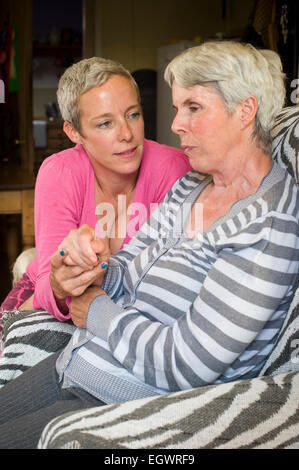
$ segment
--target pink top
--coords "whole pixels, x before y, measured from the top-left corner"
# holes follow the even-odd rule
[[[33,305],[35,309],[43,308],[61,321],[68,319],[70,315],[65,315],[61,313],[56,304],[49,280],[50,264],[50,258],[64,238],[68,235],[71,229],[87,224],[96,227],[97,222],[95,198],[95,178],[94,171],[88,156],[82,146],[79,144],[74,147],[53,155],[45,159],[38,173],[35,191],[35,220],[36,258],[28,265],[27,274],[35,286]],[[160,203],[175,181],[191,169],[188,159],[182,151],[149,140],[145,140],[144,150],[138,179],[135,192],[134,203],[143,203],[150,215],[150,204],[155,203]],[[134,234],[129,224],[127,233],[123,243],[126,244]],[[131,219],[137,215],[132,214]],[[135,232],[139,229],[137,224]]]

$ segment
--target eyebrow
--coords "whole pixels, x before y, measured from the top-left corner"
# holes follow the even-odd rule
[[[196,101],[190,98],[188,98],[183,102],[183,106],[187,106],[193,103],[197,103]],[[172,107],[176,110],[177,108],[173,103]]]
[[[100,115],[99,115],[92,118],[91,121],[99,119],[108,118],[114,117],[112,113],[105,113]],[[138,103],[133,105],[132,105],[127,108],[125,112],[126,113],[130,111],[131,109],[136,108],[140,108],[140,104]]]
[[[196,103],[196,100],[189,98],[185,100],[183,104],[186,105],[193,104],[191,103]]]

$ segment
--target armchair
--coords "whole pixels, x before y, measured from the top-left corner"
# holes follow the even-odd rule
[[[84,411],[68,413],[50,422],[43,431],[38,445],[39,449],[140,449],[255,448],[299,448],[299,273],[298,273],[293,300],[276,345],[258,377],[253,379],[210,386],[113,405],[92,408]],[[4,329],[5,345],[3,356],[0,362],[0,386],[64,345],[67,341],[74,328],[70,323],[59,323],[45,311],[17,313],[7,321]],[[273,132],[273,158],[288,169],[299,185],[299,105],[284,109],[278,117]],[[33,353],[28,355],[29,348]]]

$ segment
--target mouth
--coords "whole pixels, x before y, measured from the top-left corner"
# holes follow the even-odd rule
[[[137,151],[137,146],[135,146],[135,147],[124,150],[123,152],[115,153],[113,154],[116,155],[117,157],[126,158],[131,158],[135,156]]]
[[[195,146],[182,145],[181,147],[182,149],[186,154],[192,151],[195,147]]]

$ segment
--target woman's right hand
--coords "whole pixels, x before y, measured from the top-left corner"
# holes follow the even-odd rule
[[[95,238],[95,232],[93,228],[87,225],[84,225],[78,229],[71,230],[70,234],[65,238],[58,248],[57,252],[52,255],[51,259],[50,282],[52,289],[56,299],[61,302],[69,296],[78,296],[82,294],[88,286],[95,284],[101,286],[108,266],[110,254],[108,239],[99,240]]]

